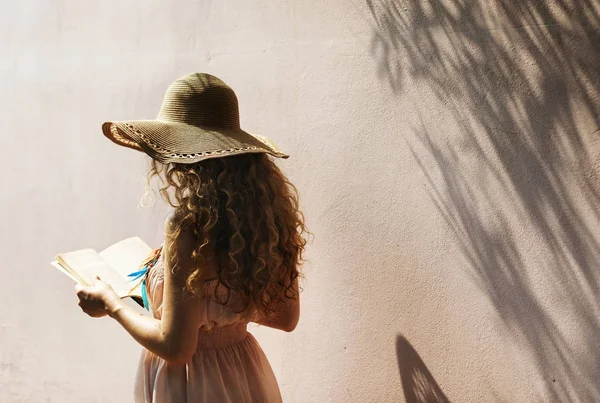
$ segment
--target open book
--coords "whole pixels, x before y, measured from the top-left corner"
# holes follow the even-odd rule
[[[139,305],[143,306],[141,284],[143,279],[132,280],[128,275],[139,270],[141,265],[148,257],[153,249],[138,237],[132,237],[118,242],[98,253],[93,249],[85,249],[57,255],[51,264],[76,282],[83,285],[92,285],[96,276],[98,276],[112,287],[120,298],[130,297],[136,301]]]

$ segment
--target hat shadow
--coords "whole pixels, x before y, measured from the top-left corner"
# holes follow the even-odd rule
[[[399,334],[396,339],[396,350],[398,366],[405,398],[407,403],[450,403],[450,401],[446,396],[417,352],[406,338]]]

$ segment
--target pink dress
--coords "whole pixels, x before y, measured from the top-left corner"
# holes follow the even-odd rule
[[[184,365],[171,364],[144,349],[141,355],[135,385],[134,395],[136,403],[183,403],[187,402],[234,403],[254,402],[269,403],[282,401],[277,382],[267,358],[253,336],[246,330],[251,318],[246,314],[240,314],[215,302],[212,291],[217,282],[207,282],[201,302],[202,307],[197,348],[192,358]],[[160,320],[163,292],[164,264],[161,256],[148,273],[147,280],[148,297],[153,316]]]

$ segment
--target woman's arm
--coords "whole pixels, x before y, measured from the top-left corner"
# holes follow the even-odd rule
[[[193,295],[184,288],[187,274],[193,266],[191,254],[194,244],[191,235],[182,230],[178,239],[173,239],[171,233],[171,219],[166,222],[165,239],[165,246],[162,253],[165,265],[162,313],[160,320],[142,315],[125,305],[112,289],[107,284],[100,281],[92,287],[78,287],[78,295],[81,301],[80,306],[91,316],[98,316],[98,306],[103,306],[104,311],[113,318],[137,341],[148,350],[158,356],[168,361],[179,363],[186,363],[192,356],[196,347],[200,315],[199,310],[201,305]],[[169,254],[169,246],[173,240],[177,257],[177,269],[173,274],[172,258]]]
[[[263,320],[257,321],[258,324],[281,330],[288,332],[292,332],[296,327],[299,321],[300,311],[298,280],[296,278],[293,287],[295,298],[290,298],[283,296],[282,301],[276,303],[275,311]]]

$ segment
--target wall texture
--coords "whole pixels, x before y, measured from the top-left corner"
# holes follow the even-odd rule
[[[0,271],[0,402],[128,402],[139,348],[114,322],[88,319],[77,310],[72,284],[47,265],[54,252],[93,245],[100,248],[132,233],[158,243],[165,206],[143,209],[135,207],[143,190],[144,156],[113,146],[101,136],[100,125],[105,119],[154,118],[169,82],[190,72],[203,71],[219,75],[239,93],[243,126],[272,138],[293,157],[279,164],[298,186],[314,240],[309,248],[300,327],[290,335],[253,328],[272,362],[287,402],[396,402],[400,401],[511,402],[600,402],[600,75],[600,4],[596,1],[518,1],[398,0],[273,2],[269,1],[87,2],[62,0],[8,2],[0,15],[0,111],[3,149],[0,173],[2,267]]]

